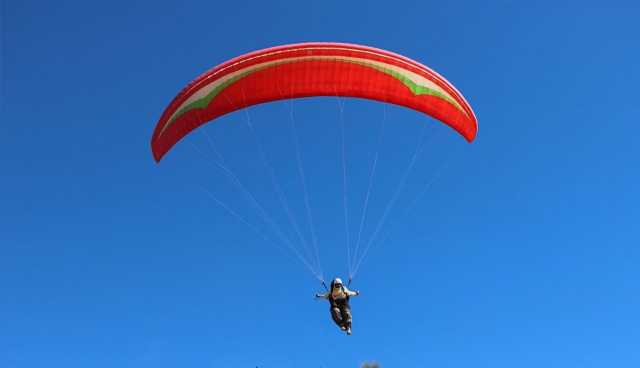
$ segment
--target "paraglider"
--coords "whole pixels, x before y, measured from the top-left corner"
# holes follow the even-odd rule
[[[476,117],[470,105],[454,86],[433,70],[407,57],[377,48],[345,43],[300,43],[269,48],[252,52],[229,60],[207,71],[188,84],[165,109],[155,127],[151,141],[152,156],[158,162],[182,139],[195,129],[226,114],[259,104],[280,100],[319,96],[360,98],[407,107],[436,119],[453,129],[469,142],[474,141],[478,130]],[[312,243],[316,259],[311,261],[304,258],[303,252],[298,252],[256,199],[245,187],[233,172],[222,162],[215,163],[245,195],[270,228],[292,252],[314,275],[324,285],[322,271],[316,272],[313,267],[320,268],[320,264],[304,181],[304,174],[298,151],[297,159],[305,193],[305,205],[310,223]],[[350,290],[336,277],[327,292],[315,296],[329,301],[332,320],[347,334],[351,334],[352,317],[349,303],[350,297],[357,296],[360,292]],[[391,199],[374,233],[358,259],[349,260],[349,284],[394,203]],[[247,225],[253,228],[249,223],[221,201],[211,195],[215,202]],[[342,157],[345,194],[346,190],[346,170],[343,135]],[[344,198],[347,250],[349,247],[346,202],[346,193]],[[417,149],[406,173],[410,171],[418,151]],[[289,216],[290,211],[285,201],[280,198]],[[274,184],[278,196],[282,198],[282,191]],[[303,245],[305,241],[292,220]],[[353,258],[358,257],[358,242]]]
[[[348,287],[343,284],[341,278],[336,278],[331,282],[329,290],[325,293],[321,293],[315,294],[316,298],[320,298],[327,299],[330,304],[330,311],[333,321],[339,326],[341,330],[346,332],[347,335],[351,335],[352,331],[351,329],[352,325],[352,315],[349,302],[351,297],[360,295],[360,291],[353,291],[348,289]]]

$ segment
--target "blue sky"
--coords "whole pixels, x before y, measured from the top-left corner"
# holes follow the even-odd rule
[[[363,361],[377,360],[387,367],[637,367],[640,363],[640,270],[640,211],[638,123],[640,9],[636,2],[435,2],[255,1],[211,2],[117,1],[6,1],[2,3],[0,164],[0,367],[301,367],[356,367]],[[470,145],[444,126],[410,110],[347,99],[344,110],[351,237],[356,235],[373,156],[380,153],[364,234],[370,237],[423,132],[429,138],[385,227],[385,241],[373,246],[353,284],[363,295],[354,301],[354,335],[346,338],[330,321],[326,304],[311,297],[321,288],[305,268],[211,201],[201,187],[205,187],[266,234],[268,229],[234,186],[197,152],[211,153],[204,134],[195,131],[157,166],[148,148],[152,129],[165,106],[186,82],[210,67],[247,51],[304,40],[354,42],[391,50],[423,62],[445,76],[462,91],[476,111],[480,127],[477,141]],[[293,108],[325,277],[345,276],[346,264],[340,157],[340,112],[335,98],[295,100]],[[204,128],[237,174],[283,229],[292,234],[243,113],[234,113]],[[281,102],[249,109],[257,137],[307,237],[308,231],[289,118],[290,106]],[[375,141],[384,113],[387,117],[382,142]],[[433,182],[423,196],[418,196],[427,182]]]

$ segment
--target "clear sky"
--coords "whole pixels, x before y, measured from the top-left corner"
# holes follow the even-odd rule
[[[334,1],[6,1],[2,1],[0,160],[0,367],[353,367],[373,359],[388,367],[640,367],[640,206],[639,163],[640,8],[638,2]],[[239,190],[197,152],[212,154],[203,131],[207,132],[236,174],[290,237],[295,233],[278,201],[258,148],[261,144],[305,237],[310,235],[292,135],[297,134],[325,278],[347,273],[340,149],[340,110],[335,98],[297,100],[292,104],[297,130],[290,129],[290,105],[281,102],[255,107],[247,111],[257,134],[248,131],[246,113],[228,114],[179,143],[159,166],[152,159],[148,140],[164,107],[187,82],[210,67],[245,52],[276,45],[304,41],[335,41],[365,44],[397,52],[427,64],[457,85],[475,109],[481,130],[471,146],[445,126],[415,112],[367,101],[346,100],[344,109],[350,237],[357,238],[372,159],[380,155],[361,238],[370,238],[423,133],[430,137],[384,226],[383,242],[374,243],[352,286],[363,294],[353,301],[354,335],[347,338],[330,322],[327,304],[311,297],[322,288],[305,268],[208,198],[204,187],[262,232],[274,236]],[[376,138],[385,113],[385,130],[379,143]]]

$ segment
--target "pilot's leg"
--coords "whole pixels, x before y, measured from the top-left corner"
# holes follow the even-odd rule
[[[351,311],[349,305],[346,305],[342,307],[341,311],[341,315],[343,323],[344,330],[346,330],[347,334],[351,334],[352,316]]]
[[[336,324],[342,328],[343,326],[343,320],[341,312],[339,308],[337,307],[331,307],[331,315],[333,320]]]

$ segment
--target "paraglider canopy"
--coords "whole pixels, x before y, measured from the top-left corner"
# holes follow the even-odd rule
[[[335,96],[364,98],[404,106],[424,113],[444,123],[454,129],[468,141],[473,141],[477,133],[477,120],[472,109],[460,92],[444,78],[429,68],[408,58],[388,51],[360,45],[339,43],[300,43],[264,49],[237,57],[212,68],[188,84],[173,100],[161,116],[155,128],[151,143],[154,158],[158,162],[179,140],[201,125],[228,113],[253,105],[277,100],[316,96]]]

